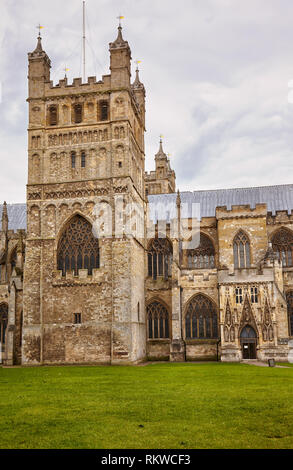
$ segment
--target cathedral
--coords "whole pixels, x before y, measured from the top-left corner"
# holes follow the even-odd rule
[[[136,69],[135,80],[131,81],[131,51],[119,25],[117,38],[109,45],[111,73],[98,80],[90,76],[85,83],[78,77],[69,85],[66,76],[55,86],[50,79],[51,60],[43,48],[40,34],[35,50],[28,54],[28,175],[26,204],[3,204],[0,208],[2,218],[0,256],[0,340],[1,363],[5,365],[84,364],[136,364],[142,361],[217,361],[268,360],[287,361],[293,337],[293,185],[183,192],[176,191],[175,173],[160,141],[154,171],[145,172],[145,88]]]

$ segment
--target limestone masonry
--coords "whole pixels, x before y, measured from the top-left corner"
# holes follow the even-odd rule
[[[127,364],[146,360],[209,360],[236,361],[251,359],[288,361],[293,330],[293,185],[176,193],[175,176],[161,141],[155,159],[155,171],[145,172],[145,89],[136,70],[135,80],[131,84],[131,51],[119,25],[117,39],[110,44],[110,73],[98,81],[91,76],[85,84],[78,78],[68,85],[66,76],[55,87],[50,80],[51,63],[39,36],[36,49],[28,55],[29,112],[28,135],[28,179],[26,204],[3,205],[0,256],[0,326],[1,360],[5,365],[76,364],[98,363]],[[190,242],[200,232],[199,243],[193,247]],[[101,222],[98,236],[94,229],[98,218]],[[192,207],[199,207],[200,213],[195,217]],[[132,229],[132,237],[127,233],[126,226]],[[137,213],[143,222],[141,232]]]

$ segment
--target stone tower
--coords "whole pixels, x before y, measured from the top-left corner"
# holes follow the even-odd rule
[[[66,77],[54,86],[50,79],[50,59],[43,49],[40,35],[35,51],[29,54],[29,98],[27,220],[26,261],[24,275],[23,328],[22,364],[53,363],[133,363],[145,357],[145,347],[144,234],[127,235],[125,227],[133,227],[133,207],[144,216],[145,208],[144,167],[145,91],[137,72],[135,81],[131,85],[131,52],[127,41],[123,39],[121,26],[119,26],[117,39],[110,44],[110,74],[97,81],[95,77],[89,77],[86,84],[79,77],[69,85]],[[92,230],[97,215],[107,214],[108,232]]]

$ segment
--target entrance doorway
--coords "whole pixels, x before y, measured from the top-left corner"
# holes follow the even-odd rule
[[[256,351],[257,339],[257,335],[255,331],[251,326],[247,325],[242,329],[240,336],[240,340],[242,349],[242,355],[243,359],[256,359]]]
[[[8,320],[8,305],[6,304],[1,304],[0,307],[0,363],[4,362],[3,361],[3,355],[5,350],[5,346],[6,332]]]

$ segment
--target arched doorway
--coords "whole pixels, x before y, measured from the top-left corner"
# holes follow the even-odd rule
[[[4,303],[0,305],[0,364],[2,361],[3,354],[5,350],[5,348],[6,332],[8,320],[8,305]]]
[[[256,359],[256,351],[257,339],[257,335],[255,331],[251,326],[247,325],[242,329],[240,336],[240,339],[242,351],[242,355],[243,359]]]

